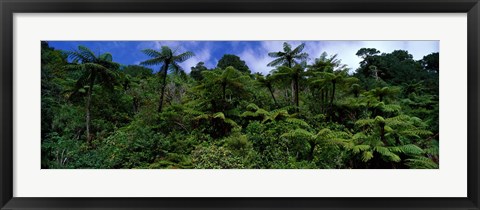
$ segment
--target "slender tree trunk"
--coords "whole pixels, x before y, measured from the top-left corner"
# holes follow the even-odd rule
[[[332,93],[330,101],[330,106],[332,109],[333,105],[334,98],[335,96],[336,82],[333,82],[332,85]]]
[[[292,96],[291,101],[292,102],[290,103],[295,104],[295,81],[296,80],[292,79],[291,86],[291,98]]]
[[[159,101],[158,112],[161,113],[163,108],[164,94],[166,86],[167,72],[169,63],[165,63],[163,66],[163,79],[162,83],[160,99]]]
[[[90,126],[91,118],[91,105],[93,90],[94,80],[92,80],[89,82],[89,86],[90,85],[87,93],[86,112],[86,139],[88,144],[90,145],[92,138]],[[93,78],[93,75],[92,76]]]
[[[316,144],[313,142],[309,142],[310,146],[310,150],[308,154],[307,160],[310,161],[312,161],[313,160],[314,152]]]
[[[273,92],[272,87],[268,87],[269,90],[271,94],[272,98],[273,99],[276,106],[278,105]]]
[[[294,98],[297,111],[298,111],[299,107],[299,83],[298,85],[299,81],[298,80],[300,79],[296,78],[295,77],[294,84]]]

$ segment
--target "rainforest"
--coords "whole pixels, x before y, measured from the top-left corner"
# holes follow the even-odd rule
[[[258,53],[260,47],[246,41],[234,44],[226,42],[216,43],[190,42],[191,50],[181,40],[174,46],[168,42],[149,46],[139,46],[108,52],[99,41],[95,48],[73,43],[66,47],[55,41],[41,41],[41,169],[439,169],[439,51],[413,56],[405,47],[383,52],[373,47],[350,47],[351,54],[323,51],[310,42],[294,41],[275,41],[275,50]],[[249,44],[253,46],[247,53],[239,53],[229,49]],[[137,62],[123,62],[116,54],[133,59],[133,54],[140,56]],[[205,53],[207,48],[221,51],[216,59],[209,53]],[[356,61],[350,64],[343,63],[348,57]],[[249,60],[263,57],[256,63]]]

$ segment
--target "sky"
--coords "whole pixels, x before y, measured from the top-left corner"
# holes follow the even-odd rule
[[[48,41],[50,46],[60,50],[70,51],[77,50],[78,46],[82,45],[92,50],[94,53],[99,55],[107,52],[111,53],[114,61],[123,65],[137,65],[141,62],[150,59],[140,50],[147,49],[152,49],[159,50],[161,46],[168,46],[179,54],[189,50],[196,55],[179,65],[188,73],[198,62],[204,62],[207,68],[214,68],[221,57],[225,54],[233,54],[238,56],[245,61],[252,72],[260,72],[267,75],[273,68],[266,65],[274,59],[268,56],[268,52],[274,52],[283,51],[283,43],[286,41]],[[360,58],[354,54],[361,48],[375,48],[382,53],[389,53],[395,50],[406,50],[411,54],[415,60],[420,60],[424,56],[434,52],[439,52],[439,41],[295,41],[289,40],[288,42],[294,48],[304,42],[306,48],[302,51],[309,54],[308,64],[325,52],[329,55],[338,54],[337,58],[344,64],[353,71],[359,67]],[[158,71],[159,66],[150,66],[154,71]]]

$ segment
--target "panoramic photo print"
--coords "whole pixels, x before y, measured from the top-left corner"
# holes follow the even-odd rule
[[[439,169],[439,41],[310,41],[294,40],[252,41],[56,41],[41,41],[41,134],[41,169]]]

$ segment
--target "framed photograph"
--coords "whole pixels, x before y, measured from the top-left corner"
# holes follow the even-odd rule
[[[83,1],[2,1],[0,111],[1,124],[0,209],[245,209],[479,209],[478,159],[479,6],[478,0],[386,1],[298,1],[284,0],[234,1],[200,0],[171,1],[165,0],[139,1],[123,0]]]

